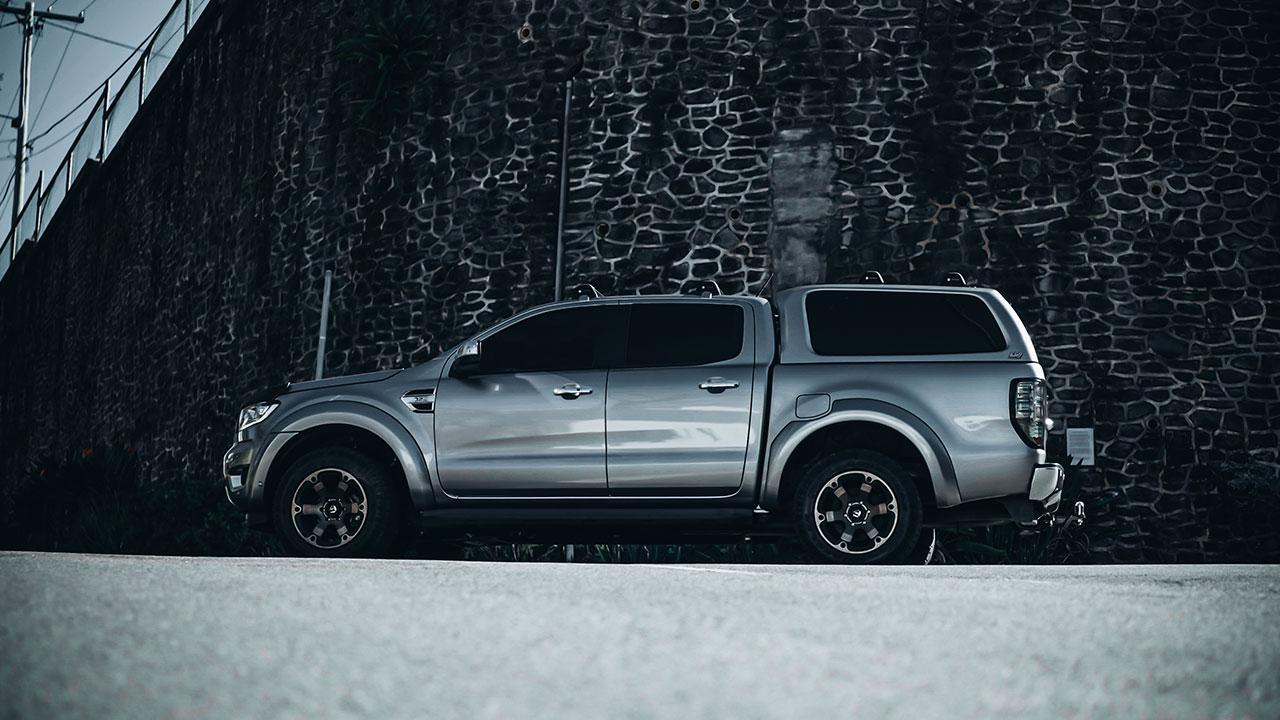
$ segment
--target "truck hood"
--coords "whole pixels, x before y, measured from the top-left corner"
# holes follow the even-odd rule
[[[343,386],[377,382],[387,379],[402,372],[402,368],[326,378],[315,380],[289,383],[285,391],[289,393]]]

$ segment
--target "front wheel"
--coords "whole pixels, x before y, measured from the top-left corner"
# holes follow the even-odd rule
[[[383,557],[393,552],[398,545],[403,524],[404,509],[390,475],[382,464],[358,451],[342,448],[327,448],[307,453],[291,465],[277,486],[272,508],[274,524],[283,542],[294,554],[317,557]]]
[[[897,463],[888,457],[872,451],[850,450],[836,453],[818,461],[805,471],[794,498],[792,512],[797,531],[813,554],[826,561],[848,564],[895,563],[905,561],[917,544],[922,526],[922,507],[918,490],[908,473]]]

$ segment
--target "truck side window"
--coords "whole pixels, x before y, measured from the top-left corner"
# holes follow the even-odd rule
[[[742,351],[744,335],[744,314],[741,306],[721,303],[637,303],[630,306],[631,310],[625,367],[651,367],[695,366],[735,359]]]
[[[622,355],[624,322],[622,309],[615,304],[551,310],[528,318],[483,339],[479,371],[484,374],[541,372],[567,370],[604,369],[616,363]]]
[[[811,344],[815,353],[830,356],[921,355],[995,352],[1007,348],[1006,340],[988,306],[978,297],[958,293],[824,290],[810,293],[804,300]]]

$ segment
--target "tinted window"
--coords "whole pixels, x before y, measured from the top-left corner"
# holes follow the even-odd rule
[[[550,311],[523,320],[483,340],[481,349],[480,372],[484,374],[564,370],[601,369],[614,365],[621,355],[623,326],[621,309],[616,305],[606,306],[593,306]]]
[[[813,350],[819,355],[913,355],[992,352],[1004,349],[1006,345],[1002,332],[984,301],[975,296],[952,293],[920,293],[865,291],[815,291],[806,297],[806,311]]]
[[[631,306],[626,365],[630,367],[654,367],[699,365],[724,361],[737,357],[742,349],[744,333],[744,312],[739,305],[703,303],[638,303]]]

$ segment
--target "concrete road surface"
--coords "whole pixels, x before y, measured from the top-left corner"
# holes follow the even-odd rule
[[[0,553],[0,718],[549,718],[745,719],[750,718],[1279,718],[1280,714],[1280,567],[1205,566],[856,568],[812,566],[615,565],[130,557]]]

